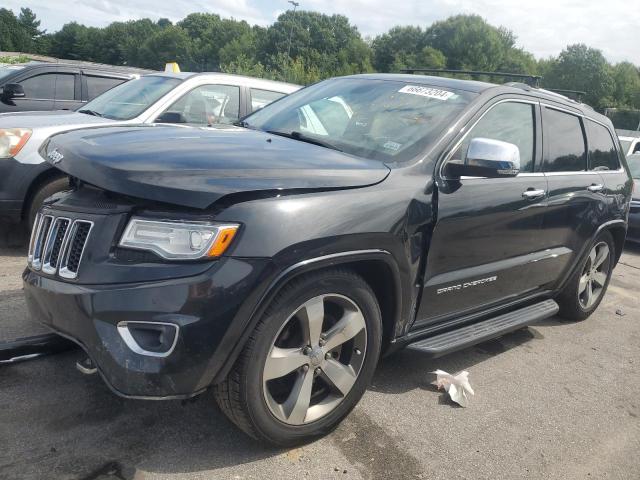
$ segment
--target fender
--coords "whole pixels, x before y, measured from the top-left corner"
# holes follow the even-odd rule
[[[225,336],[231,338],[222,340],[221,347],[228,341],[233,343],[233,337],[238,338],[234,346],[224,360],[222,366],[214,376],[212,384],[218,383],[226,377],[245,345],[249,337],[265,310],[281,289],[290,281],[296,277],[315,270],[351,263],[372,260],[383,261],[389,268],[392,273],[394,288],[395,303],[393,325],[397,324],[402,312],[402,301],[400,271],[395,259],[389,251],[378,249],[368,249],[340,252],[303,260],[284,269],[271,281],[258,301],[244,321],[239,318],[237,323],[243,323],[240,327],[241,333],[239,337],[232,332],[228,332]],[[243,314],[240,311],[239,317]]]
[[[596,237],[604,230],[609,230],[614,226],[624,226],[626,232],[628,226],[627,221],[620,219],[611,220],[604,223],[599,226],[591,237],[589,241],[585,243],[582,249],[577,257],[578,259],[571,268],[567,270],[567,271],[560,281],[559,285],[556,289],[558,293],[565,287],[567,283],[572,277],[580,266],[588,253],[591,246],[595,240]],[[616,264],[619,256],[617,255]]]

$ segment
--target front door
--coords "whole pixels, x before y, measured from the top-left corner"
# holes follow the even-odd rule
[[[547,274],[541,266],[553,258],[549,252],[541,251],[539,237],[547,202],[547,179],[539,170],[541,150],[539,107],[537,103],[524,99],[499,100],[488,107],[454,149],[448,160],[464,161],[470,140],[477,137],[494,139],[512,143],[519,147],[521,163],[520,174],[511,178],[466,178],[444,181],[438,191],[437,208],[437,220],[431,240],[425,275],[422,299],[418,311],[415,328],[486,308],[537,291],[546,280]]]

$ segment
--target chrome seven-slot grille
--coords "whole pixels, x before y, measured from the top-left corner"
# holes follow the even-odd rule
[[[91,230],[93,226],[93,222],[85,220],[60,217],[48,214],[38,214],[32,231],[28,255],[28,262],[32,269],[40,270],[48,274],[57,274],[61,277],[69,279],[76,278],[84,250]]]

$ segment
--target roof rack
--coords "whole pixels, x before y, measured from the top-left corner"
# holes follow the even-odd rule
[[[409,68],[399,70],[403,73],[413,74],[416,73],[451,74],[463,74],[473,76],[505,77],[525,80],[526,84],[532,87],[539,87],[539,84],[542,77],[537,75],[522,74],[518,73],[498,72],[475,71],[469,70],[443,69],[423,68]]]

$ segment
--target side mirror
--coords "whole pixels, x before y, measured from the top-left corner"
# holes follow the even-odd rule
[[[459,178],[463,176],[467,176],[491,178],[512,177],[516,176],[520,170],[520,158],[519,149],[516,145],[506,142],[485,138],[478,137],[471,140],[467,152],[465,163],[460,163],[453,161],[446,164],[445,171],[446,176],[452,178]]]
[[[10,83],[3,86],[2,97],[6,99],[17,98],[21,98],[25,97],[25,93],[22,85],[14,83]]]

